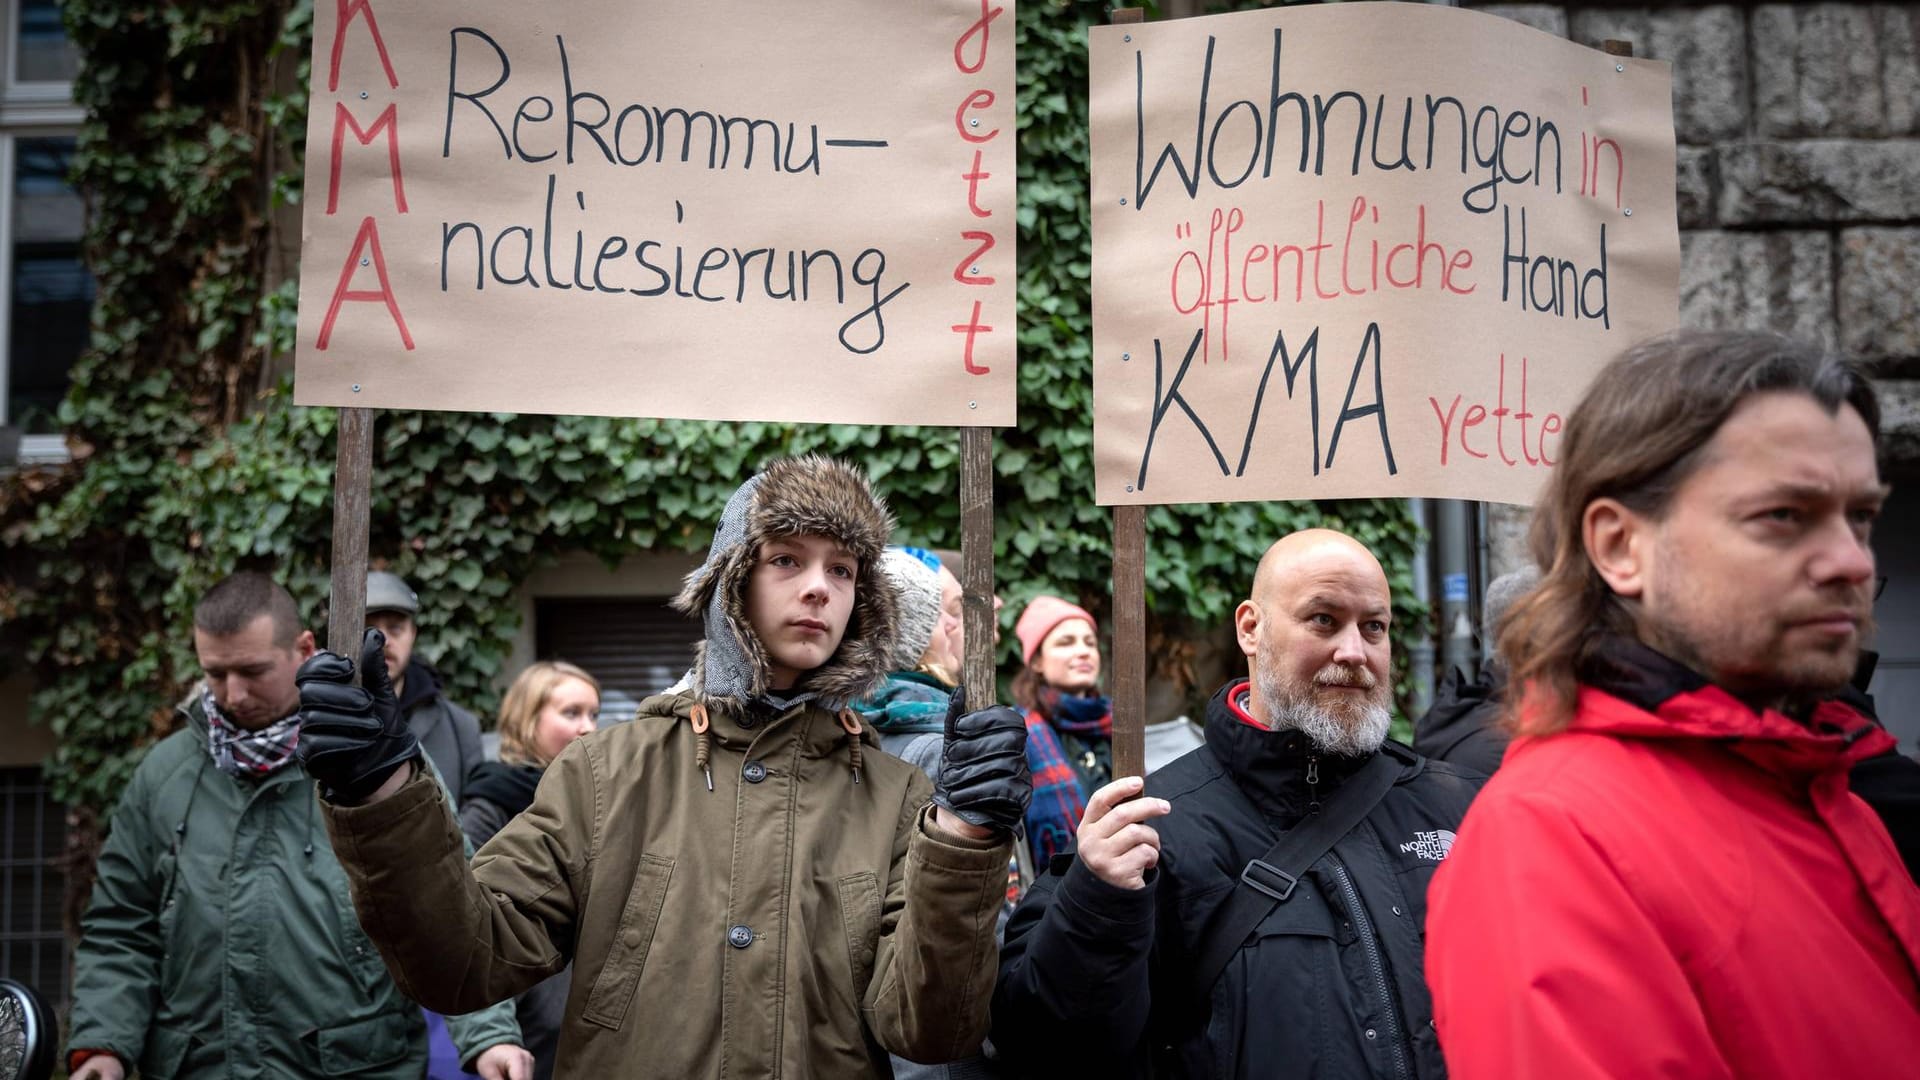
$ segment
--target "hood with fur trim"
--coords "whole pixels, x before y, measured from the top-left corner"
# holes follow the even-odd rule
[[[763,543],[773,538],[806,535],[830,536],[858,559],[854,604],[840,646],[827,662],[807,674],[792,693],[813,695],[824,709],[837,710],[866,695],[886,677],[898,633],[894,595],[881,576],[880,559],[895,522],[861,470],[851,464],[820,455],[778,460],[744,483],[727,502],[706,561],[689,575],[673,606],[684,614],[702,616],[705,630],[687,686],[698,701],[737,713],[770,692],[770,664],[765,649],[748,622],[745,590]]]

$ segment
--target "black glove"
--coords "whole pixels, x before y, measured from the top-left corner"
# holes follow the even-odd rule
[[[1024,718],[1017,710],[1000,705],[966,713],[964,688],[954,691],[945,720],[945,737],[933,802],[972,825],[1012,832],[1021,822],[1031,798],[1031,777],[1025,750],[1027,732]]]
[[[296,675],[302,720],[297,752],[308,773],[322,784],[322,794],[331,802],[344,805],[359,804],[381,787],[394,771],[419,754],[419,744],[402,715],[388,675],[384,654],[384,636],[378,629],[365,630],[359,669],[365,672],[364,689],[353,684],[355,668],[351,661],[330,651],[320,651],[302,664]]]

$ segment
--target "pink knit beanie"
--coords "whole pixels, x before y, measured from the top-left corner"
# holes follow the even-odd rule
[[[1024,660],[1030,665],[1035,654],[1048,635],[1061,623],[1073,619],[1082,619],[1097,630],[1097,623],[1091,614],[1077,605],[1055,596],[1042,595],[1035,597],[1025,608],[1016,622],[1015,633],[1021,644]]]

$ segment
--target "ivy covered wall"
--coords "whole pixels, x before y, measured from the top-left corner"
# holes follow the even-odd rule
[[[86,59],[75,92],[88,111],[76,172],[90,203],[89,258],[99,284],[92,343],[60,414],[75,455],[70,467],[14,474],[0,492],[0,539],[6,549],[0,620],[35,677],[34,716],[59,735],[48,770],[58,796],[79,808],[78,850],[87,851],[95,814],[114,800],[144,748],[171,728],[171,708],[197,675],[187,630],[195,597],[238,566],[266,567],[282,577],[321,630],[331,523],[334,411],[293,407],[286,384],[260,384],[293,342],[293,283],[268,281],[277,206],[298,199],[311,0],[64,0],[70,30]],[[385,412],[375,435],[371,555],[423,586],[439,664],[456,697],[485,712],[516,628],[515,588],[553,552],[584,548],[611,562],[639,549],[700,550],[728,494],[754,469],[773,456],[819,450],[863,463],[897,511],[905,539],[957,548],[958,437],[952,429],[697,423],[574,417]],[[996,448],[996,568],[1009,624],[1028,595],[1058,590],[1104,614],[1110,599],[1110,514],[1092,503],[1088,206],[1086,202],[1085,27],[1107,16],[1100,4],[1030,0],[1019,8],[1020,426],[1000,433]],[[1381,501],[1155,507],[1149,514],[1149,588],[1159,675],[1178,675],[1186,641],[1218,631],[1243,593],[1261,551],[1283,532],[1325,522],[1348,530],[1379,552],[1394,582],[1401,633],[1420,625],[1409,591],[1413,530],[1402,502]]]

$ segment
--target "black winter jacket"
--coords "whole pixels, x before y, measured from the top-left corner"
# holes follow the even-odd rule
[[[1381,750],[1404,764],[1401,778],[1364,821],[1312,867],[1291,896],[1268,915],[1226,967],[1203,1002],[1185,991],[1211,922],[1240,883],[1240,872],[1368,760],[1320,755],[1299,732],[1258,729],[1228,699],[1245,691],[1243,681],[1217,693],[1207,709],[1206,744],[1148,777],[1146,792],[1172,802],[1172,812],[1157,820],[1162,858],[1146,889],[1129,890],[1107,885],[1075,857],[1059,855],[1018,907],[1007,930],[993,1012],[995,1046],[1021,1074],[1209,1077],[1439,1077],[1445,1074],[1422,970],[1426,887],[1483,777],[1421,758],[1393,741]]]
[[[1506,691],[1505,669],[1487,664],[1476,679],[1469,680],[1459,668],[1451,667],[1435,689],[1433,704],[1415,724],[1412,744],[1415,751],[1431,760],[1445,761],[1490,776],[1499,766],[1511,737],[1498,725]]]
[[[472,713],[448,700],[442,690],[441,680],[436,670],[422,660],[414,659],[408,665],[399,704],[412,732],[439,773],[455,806],[460,804],[466,777],[485,760],[479,721]]]
[[[476,852],[532,803],[545,767],[507,764],[496,761],[483,761],[468,774],[457,818],[470,847]],[[570,965],[515,997],[515,1015],[522,1031],[522,1045],[535,1057],[534,1080],[550,1080],[554,1076],[560,1032],[564,1024],[566,1002],[573,972]]]

